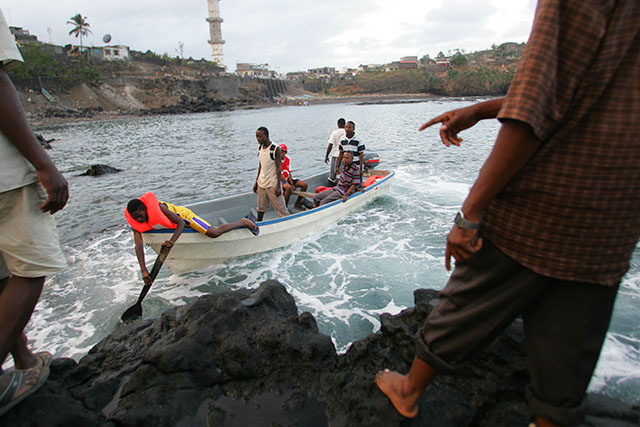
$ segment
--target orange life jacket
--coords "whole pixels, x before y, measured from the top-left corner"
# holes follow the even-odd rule
[[[173,223],[162,211],[160,208],[159,203],[155,195],[151,192],[148,192],[139,198],[146,207],[148,218],[147,222],[143,223],[136,221],[129,213],[127,208],[125,206],[124,215],[129,225],[135,230],[142,233],[154,229],[168,228],[173,229],[177,228],[177,224]]]

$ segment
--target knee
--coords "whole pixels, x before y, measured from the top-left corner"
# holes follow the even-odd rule
[[[215,238],[219,237],[222,233],[218,231],[218,229],[214,227],[209,228],[209,229],[206,234],[208,237]]]

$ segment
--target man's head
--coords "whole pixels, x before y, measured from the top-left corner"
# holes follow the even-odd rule
[[[133,199],[128,202],[127,209],[132,218],[138,222],[143,223],[148,222],[148,215],[146,207],[142,201],[138,199]]]
[[[351,152],[345,152],[343,155],[343,163],[345,167],[347,167],[351,166],[353,159],[353,153]]]
[[[346,123],[345,119],[343,118],[339,118],[337,122],[338,128],[344,128]]]
[[[256,132],[256,138],[258,142],[262,145],[266,145],[269,141],[269,132],[267,128],[265,127],[259,127]]]
[[[281,150],[283,156],[287,154],[288,151],[287,146],[286,144],[280,144],[279,146]]]
[[[354,137],[353,136],[355,132],[355,123],[352,121],[348,121],[345,126],[345,133],[348,138]]]

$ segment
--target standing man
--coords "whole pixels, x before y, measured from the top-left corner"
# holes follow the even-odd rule
[[[640,4],[637,0],[572,1],[539,0],[530,38],[507,97],[448,112],[424,124],[421,129],[439,122],[443,124],[439,133],[445,145],[460,145],[457,133],[474,125],[478,120],[496,117],[503,123],[493,149],[455,219],[447,240],[445,263],[448,269],[452,255],[457,264],[436,306],[417,335],[415,359],[407,376],[385,370],[376,376],[376,383],[403,416],[416,417],[419,397],[437,372],[453,371],[502,332],[517,317],[522,315],[531,382],[526,393],[538,426],[581,424],[584,417],[583,399],[604,342],[619,285],[640,235]]]
[[[352,121],[348,121],[345,127],[345,136],[340,143],[340,150],[336,165],[334,172],[337,176],[344,152],[351,152],[353,155],[353,163],[358,167],[361,179],[363,170],[365,145],[363,143],[356,139],[355,132],[355,123]]]
[[[259,127],[256,132],[256,138],[260,146],[258,154],[259,158],[259,168],[257,178],[252,191],[257,194],[257,208],[258,216],[257,221],[262,221],[265,212],[269,207],[269,202],[280,217],[286,216],[290,214],[286,206],[282,190],[281,179],[281,173],[282,151],[278,146],[270,141],[269,136],[269,130],[265,127]]]
[[[7,74],[6,67],[13,65],[22,58],[13,40],[3,15],[0,10],[0,364],[12,352],[16,369],[10,374],[0,375],[0,416],[36,390],[46,379],[49,373],[50,354],[46,352],[34,354],[28,349],[23,331],[31,316],[40,296],[46,276],[58,271],[67,265],[61,250],[53,214],[64,207],[68,199],[68,184],[41,146],[27,123],[18,95]]]
[[[328,145],[325,156],[325,164],[329,164],[329,154],[331,154],[331,159],[329,175],[328,179],[331,183],[335,185],[336,181],[336,171],[337,167],[336,163],[340,152],[339,148],[340,142],[345,136],[345,132],[344,128],[346,123],[344,118],[340,118],[337,122],[338,128],[332,132],[330,136],[328,141]]]

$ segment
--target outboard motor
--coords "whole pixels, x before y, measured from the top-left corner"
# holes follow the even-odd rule
[[[363,157],[364,165],[363,165],[365,170],[368,170],[373,169],[378,166],[379,162],[380,159],[378,154],[376,153],[370,152],[366,152]]]

